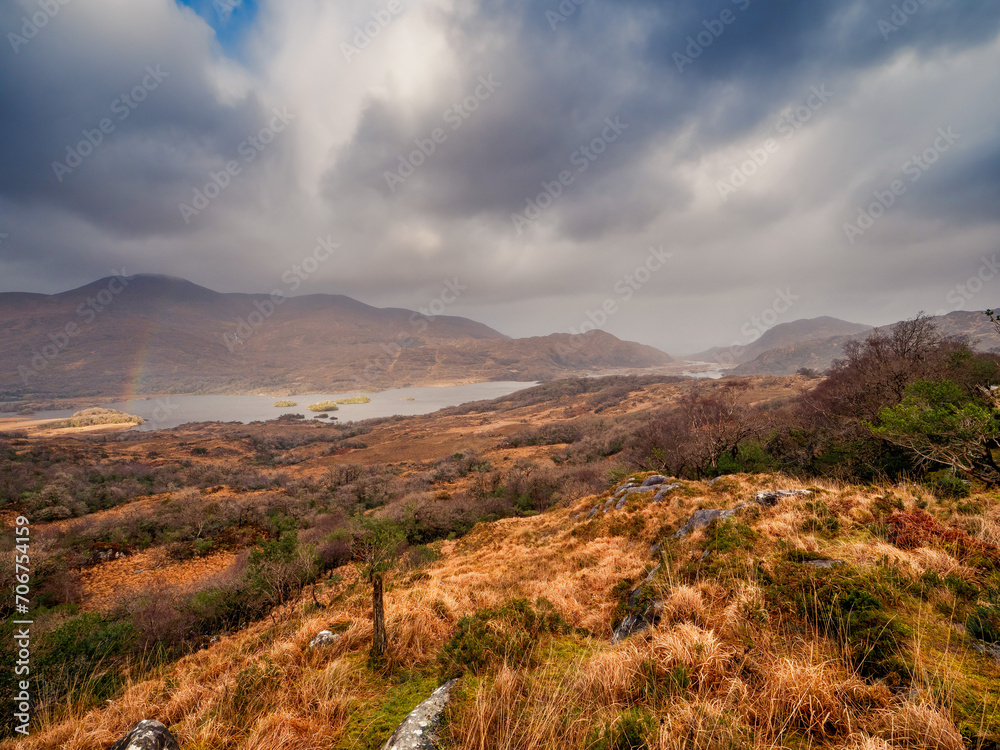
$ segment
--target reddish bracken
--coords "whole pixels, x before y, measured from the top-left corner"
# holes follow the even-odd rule
[[[943,524],[923,510],[914,510],[894,513],[887,521],[889,529],[889,541],[902,549],[914,549],[927,546],[944,545],[950,548],[960,556],[976,555],[1000,562],[1000,548],[972,537],[964,530]]]

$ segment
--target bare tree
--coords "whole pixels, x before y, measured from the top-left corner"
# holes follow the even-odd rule
[[[405,542],[405,538],[401,528],[396,524],[388,520],[363,517],[360,522],[360,529],[354,541],[353,552],[355,559],[362,564],[363,575],[372,586],[373,626],[373,639],[370,655],[373,660],[381,660],[388,651],[388,641],[385,623],[384,592],[384,577],[395,562]]]

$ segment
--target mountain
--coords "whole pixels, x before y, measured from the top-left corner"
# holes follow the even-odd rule
[[[169,393],[295,392],[304,393],[493,380],[540,380],[603,369],[652,367],[669,363],[672,358],[655,348],[627,342],[597,330],[578,337],[564,334],[514,340],[487,326],[465,318],[393,308],[375,308],[346,296],[318,294],[294,297],[216,292],[185,280],[166,276],[109,277],[61,294],[0,293],[0,391],[9,397],[110,396]]]
[[[852,323],[828,316],[809,319],[803,319],[776,325],[765,332],[749,344],[726,347],[716,347],[688,356],[687,359],[698,361],[715,362],[728,365],[750,362],[769,350],[787,347],[795,347],[806,342],[825,339],[832,337],[853,335],[869,331],[873,328],[867,325]]]
[[[772,348],[763,352],[750,361],[746,361],[730,372],[739,375],[791,375],[803,367],[822,372],[829,368],[834,360],[842,356],[844,344],[852,340],[863,340],[874,330],[887,331],[891,325],[847,335],[834,336]],[[981,312],[956,311],[933,318],[940,334],[947,336],[968,336],[973,347],[982,351],[988,351],[1000,346],[1000,338],[989,319]]]

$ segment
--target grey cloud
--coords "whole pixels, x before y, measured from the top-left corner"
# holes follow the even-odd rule
[[[289,53],[305,42],[277,23],[277,0],[260,16],[251,63],[226,60],[204,21],[164,0],[145,9],[75,0],[18,54],[0,54],[0,144],[0,231],[12,234],[0,247],[4,287],[55,290],[88,282],[124,259],[141,271],[172,272],[226,290],[267,289],[318,233],[332,232],[345,247],[344,261],[317,273],[308,290],[345,293],[375,304],[418,305],[442,278],[459,276],[471,286],[460,311],[511,334],[541,334],[573,324],[652,243],[676,253],[667,272],[643,290],[608,330],[681,352],[720,342],[780,286],[792,284],[804,291],[795,316],[831,314],[861,322],[885,323],[890,310],[876,292],[892,288],[898,307],[933,307],[948,289],[951,268],[964,268],[997,241],[996,207],[1000,192],[1000,137],[992,104],[974,92],[995,88],[1000,4],[909,0],[917,9],[886,40],[878,21],[890,18],[899,1],[587,0],[553,30],[545,13],[560,4],[488,0],[446,8],[427,1],[393,24],[424,23],[444,39],[455,68],[414,102],[373,76],[360,109],[293,124],[190,226],[181,222],[176,205],[235,153],[239,142],[268,122],[270,110],[314,65]],[[854,247],[845,241],[841,226],[874,190],[884,188],[906,157],[901,144],[916,143],[950,121],[976,134],[933,170]],[[714,185],[742,149],[768,136],[782,107],[796,105],[819,83],[829,83],[837,96],[743,191],[717,206]],[[62,185],[53,176],[51,163],[109,112],[112,102],[158,63],[171,74]],[[575,150],[599,136],[607,118],[618,116],[629,128],[572,182],[529,230],[519,235],[509,219],[568,168]],[[393,193],[383,177],[437,127],[448,139]],[[501,86],[456,130],[443,114],[492,74]],[[674,57],[728,9],[735,19],[681,72]],[[876,74],[901,103],[898,112],[868,111],[857,103]],[[345,126],[351,135],[328,152],[312,151],[307,131]],[[975,53],[982,59],[976,86],[943,73],[955,59]],[[0,29],[16,28],[27,2],[0,9]],[[931,117],[916,99],[947,95],[950,108]],[[925,91],[902,95],[895,84],[927,80]],[[395,53],[387,39],[363,53],[365,57]],[[301,164],[317,165],[319,185],[306,184]],[[321,3],[294,0],[295,11],[315,12]],[[311,96],[339,96],[321,80]],[[340,37],[322,40],[337,54]]]

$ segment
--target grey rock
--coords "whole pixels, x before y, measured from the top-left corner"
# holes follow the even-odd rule
[[[617,644],[631,636],[644,631],[651,627],[651,624],[643,614],[628,614],[614,631],[613,637],[611,643]]]
[[[612,507],[615,501],[614,497],[608,499],[603,508],[603,513],[607,513]]]
[[[642,482],[641,487],[650,487],[663,484],[669,481],[667,477],[660,475],[655,475],[648,478]]]
[[[616,644],[629,637],[650,628],[658,620],[662,606],[662,601],[656,600],[651,601],[643,611],[638,611],[645,584],[653,581],[660,571],[661,567],[658,563],[649,573],[642,584],[633,589],[627,600],[627,606],[632,612],[625,617],[619,625],[615,628],[611,643]]]
[[[450,697],[450,692],[458,680],[452,679],[437,688],[430,697],[417,706],[396,729],[381,750],[437,750],[437,729],[440,723],[440,719]]]
[[[654,491],[656,487],[633,487],[631,488],[627,488],[616,495],[613,499],[617,498],[617,502],[615,506],[616,510],[620,510],[622,508],[629,497],[635,494],[647,494]]]
[[[316,637],[309,641],[309,648],[318,648],[322,646],[329,646],[340,640],[340,636],[332,633],[328,630],[321,630],[316,635]]]
[[[106,562],[123,558],[129,556],[126,551],[118,549],[96,549],[92,551],[92,562],[97,563]]]
[[[724,478],[720,476],[721,477],[716,477],[712,479],[708,480],[707,485],[711,486],[715,484]]]
[[[663,502],[669,492],[680,487],[680,483],[672,483],[660,486],[660,487],[653,499],[653,503],[658,503]]]
[[[758,491],[755,496],[755,501],[762,505],[769,506],[774,506],[781,498],[808,495],[813,493],[808,490],[768,490],[766,491]]]
[[[839,565],[845,565],[844,561],[837,559],[820,559],[816,560],[810,560],[806,562],[807,565],[818,568],[832,568]]]
[[[674,538],[680,538],[687,535],[700,528],[707,526],[712,520],[719,519],[723,520],[732,516],[738,510],[744,506],[741,504],[733,508],[725,510],[717,509],[705,509],[696,511],[689,519],[685,525],[674,534]]]
[[[600,504],[596,504],[587,515],[585,520],[589,519],[598,513],[600,509]]]
[[[979,653],[992,657],[996,661],[1000,662],[1000,645],[992,644],[982,641],[977,640],[972,644],[972,648]]]
[[[166,727],[158,721],[152,720],[142,720],[124,737],[112,745],[110,750],[180,750],[179,744]]]

